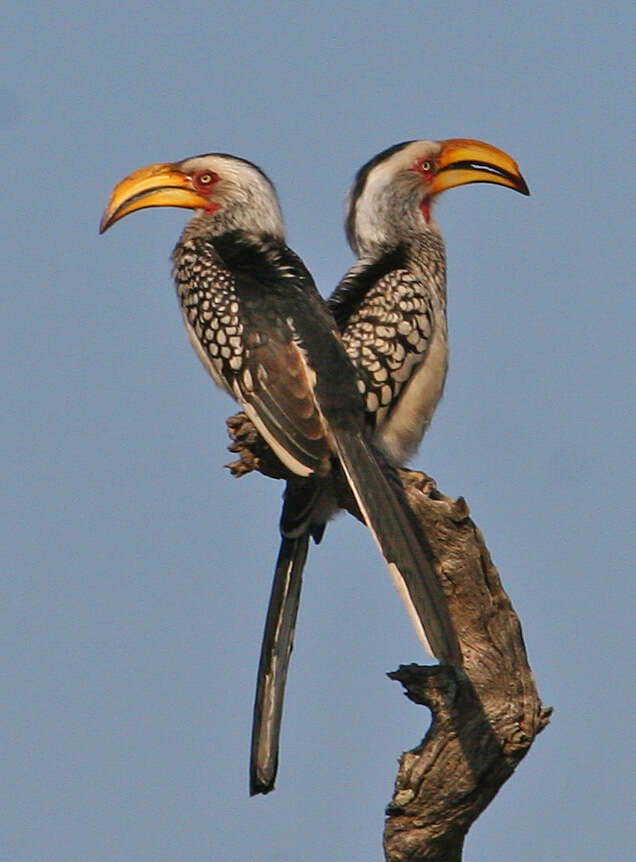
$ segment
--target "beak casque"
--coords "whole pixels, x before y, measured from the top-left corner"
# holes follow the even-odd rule
[[[137,170],[118,183],[113,190],[100,224],[100,233],[104,232],[114,223],[128,214],[140,209],[149,207],[166,206],[181,207],[193,209],[208,209],[211,203],[204,197],[192,190],[189,177],[180,171],[176,164],[162,163],[153,165]]]
[[[523,178],[515,161],[504,152],[484,142],[466,139],[450,139],[440,142],[442,148],[438,160],[438,171],[433,180],[431,190],[433,195],[454,187],[465,184],[481,182],[499,184],[513,189],[525,195],[530,194],[527,184]]]

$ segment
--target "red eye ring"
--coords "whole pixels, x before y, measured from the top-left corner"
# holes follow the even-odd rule
[[[417,161],[414,166],[415,170],[425,178],[430,178],[435,171],[436,167],[436,162],[432,159],[428,158],[424,158]]]
[[[215,183],[219,181],[219,176],[215,172],[208,170],[201,170],[194,174],[192,178],[193,185],[200,191],[209,191]]]

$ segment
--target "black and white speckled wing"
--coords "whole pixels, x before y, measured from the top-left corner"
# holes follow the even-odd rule
[[[314,395],[314,374],[290,321],[283,318],[274,298],[249,275],[232,272],[221,262],[212,245],[194,239],[182,244],[174,273],[186,328],[192,345],[214,380],[238,401],[282,461],[298,475],[326,471],[331,456],[327,429]]]
[[[404,268],[386,273],[367,293],[364,300],[351,315],[342,336],[347,353],[359,372],[366,408],[378,425],[382,424],[405,384],[409,381],[416,367],[425,360],[433,338],[435,319],[431,292],[425,289],[419,277]]]
[[[234,277],[219,261],[211,245],[191,239],[179,248],[179,257],[175,259],[174,276],[187,333],[194,349],[217,384],[234,396],[232,383],[234,376],[242,371],[244,362],[244,328]]]
[[[394,463],[403,464],[416,450],[442,395],[448,364],[445,255],[442,239],[437,235],[423,237],[415,246],[398,245],[377,259],[363,258],[353,265],[329,299],[328,305],[342,332],[344,345],[351,360],[356,367],[369,421],[376,431],[378,442]]]

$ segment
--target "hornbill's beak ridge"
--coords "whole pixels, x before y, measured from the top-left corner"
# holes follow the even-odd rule
[[[210,207],[210,201],[192,189],[190,178],[179,170],[177,165],[169,163],[161,163],[148,166],[134,172],[118,183],[113,190],[100,224],[100,234],[107,230],[114,223],[130,213],[143,208],[161,206],[170,206],[194,209],[205,209]]]
[[[438,160],[438,170],[431,187],[432,195],[463,184],[482,182],[498,184],[509,187],[525,195],[530,195],[528,187],[520,172],[516,162],[507,154],[495,147],[480,141],[465,139],[450,139],[440,142],[442,148]]]

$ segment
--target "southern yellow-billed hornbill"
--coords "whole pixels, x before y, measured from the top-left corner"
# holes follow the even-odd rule
[[[297,478],[289,481],[281,529],[283,537],[270,607],[274,628],[268,627],[263,651],[275,684],[268,689],[263,740],[255,746],[262,755],[251,777],[251,793],[273,789],[285,677],[292,643],[300,583],[309,535],[320,538],[329,510],[333,510],[330,473],[340,468],[409,608],[419,634],[441,660],[459,662],[462,657],[445,602],[394,471],[372,441],[355,372],[342,345],[337,328],[302,261],[285,244],[283,222],[275,190],[266,176],[253,164],[225,154],[210,154],[171,164],[152,165],[134,173],[116,185],[101,223],[102,232],[123,216],[148,206],[180,206],[197,210],[173,252],[174,275],[185,324],[191,344],[216,383],[237,400],[280,459]]]
[[[453,139],[439,142],[422,140],[400,143],[376,155],[358,171],[348,198],[345,227],[349,243],[358,257],[327,303],[341,330],[348,355],[357,368],[370,427],[374,428],[376,441],[395,465],[403,464],[416,450],[442,395],[448,364],[446,308],[446,268],[444,242],[431,210],[437,194],[456,186],[477,182],[496,183],[528,195],[528,189],[515,162],[507,154],[487,144],[473,140]],[[286,667],[280,656],[289,657],[309,536],[320,540],[329,508],[325,487],[322,501],[312,509],[312,486],[308,482],[295,496],[287,495],[281,521],[283,537],[264,637],[257,687],[252,744],[252,787],[263,793],[273,788]],[[422,638],[429,650],[440,659],[440,654]]]

